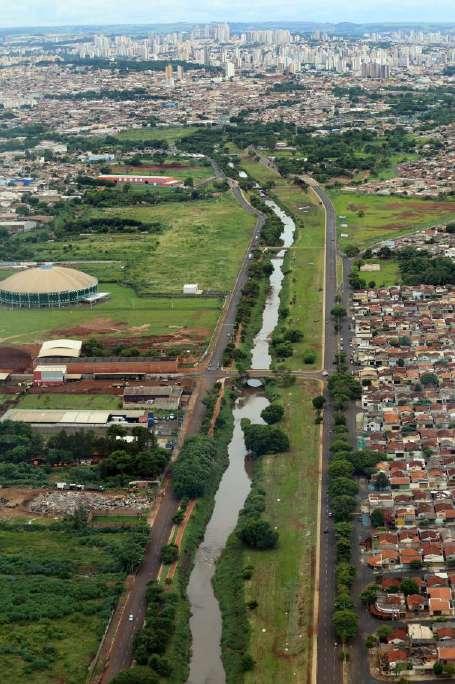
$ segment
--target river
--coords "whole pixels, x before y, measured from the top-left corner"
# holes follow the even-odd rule
[[[242,418],[249,418],[252,422],[264,424],[260,413],[269,403],[266,397],[260,394],[246,393],[236,401],[233,411],[234,424],[233,435],[228,447],[229,465],[224,473],[216,495],[213,513],[206,529],[204,539],[198,549],[188,587],[188,596],[191,608],[190,626],[192,637],[192,653],[188,683],[193,684],[224,684],[225,678],[220,646],[222,630],[221,612],[211,584],[216,562],[223,550],[229,536],[236,526],[239,512],[242,508],[250,490],[250,480],[245,467],[246,450],[241,423]],[[270,288],[264,308],[261,328],[254,340],[252,354],[252,369],[269,369],[271,362],[269,343],[270,337],[278,322],[280,295],[284,276],[282,268],[286,249],[294,243],[295,223],[274,201],[265,200],[267,204],[282,221],[283,229],[281,236],[283,247],[272,260],[274,269],[270,277]]]

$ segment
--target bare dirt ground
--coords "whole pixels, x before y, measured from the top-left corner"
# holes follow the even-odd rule
[[[0,369],[4,371],[17,372],[24,372],[31,368],[32,362],[32,357],[28,350],[18,347],[0,346]]]
[[[106,514],[136,515],[149,509],[153,500],[144,494],[133,492],[108,492],[64,491],[47,488],[35,488],[5,487],[0,489],[0,519],[40,517],[57,517],[68,514],[73,514],[77,508],[82,507],[90,511]]]

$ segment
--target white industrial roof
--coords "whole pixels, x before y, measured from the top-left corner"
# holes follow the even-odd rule
[[[53,356],[62,356],[76,358],[80,356],[82,344],[82,341],[79,340],[63,339],[53,340],[45,341],[42,345],[39,353],[38,358]]]
[[[67,369],[67,365],[38,365],[34,368],[38,372],[57,372],[65,374]]]
[[[0,419],[0,421],[10,420],[20,422],[50,424],[97,424],[102,425],[107,423],[111,415],[119,415],[134,418],[138,418],[145,413],[141,410],[63,410],[41,409],[9,409]]]

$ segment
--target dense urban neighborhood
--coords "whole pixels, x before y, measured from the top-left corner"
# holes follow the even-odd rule
[[[321,24],[306,22],[228,22],[4,29],[0,22],[0,671],[6,684],[133,684],[226,682],[230,684],[370,684],[376,681],[454,681],[455,667],[455,34],[454,24]]]

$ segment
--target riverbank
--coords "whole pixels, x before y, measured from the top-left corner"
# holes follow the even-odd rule
[[[172,671],[171,681],[175,684],[184,684],[187,680],[189,673],[189,664],[191,648],[191,637],[189,624],[190,616],[190,606],[187,595],[187,588],[197,549],[203,538],[205,529],[212,514],[215,501],[215,497],[220,482],[228,463],[227,447],[232,437],[233,427],[233,399],[230,392],[226,392],[215,430],[214,437],[217,443],[218,455],[215,469],[205,495],[198,500],[185,530],[177,569],[171,584],[166,586],[166,590],[175,592],[177,596],[175,623],[175,630],[165,654]]]
[[[320,393],[319,383],[313,381],[274,389],[285,408],[283,427],[290,439],[292,449],[284,454],[265,456],[255,462],[252,492],[262,488],[266,494],[266,508],[263,515],[279,532],[279,543],[277,549],[266,551],[253,551],[244,547],[233,533],[217,565],[215,586],[223,614],[223,633],[222,650],[227,684],[284,683],[291,681],[308,683],[311,670],[311,649],[313,613],[314,569],[316,546],[317,475],[319,450],[319,426],[314,423],[314,410],[311,403],[312,397]],[[245,670],[251,663],[248,656],[254,660],[254,669],[250,672]]]
[[[318,368],[322,367],[322,333],[323,329],[322,312],[323,308],[325,224],[324,210],[315,202],[314,197],[298,186],[288,183],[274,187],[272,195],[280,205],[293,219],[296,225],[296,239],[293,247],[287,253],[284,266],[285,277],[281,294],[280,309],[288,312],[287,317],[281,315],[277,331],[284,327],[297,329],[303,332],[303,340],[293,345],[294,352],[292,356],[279,361],[279,366],[291,370]],[[313,363],[305,362],[305,355],[309,352],[315,354]]]

